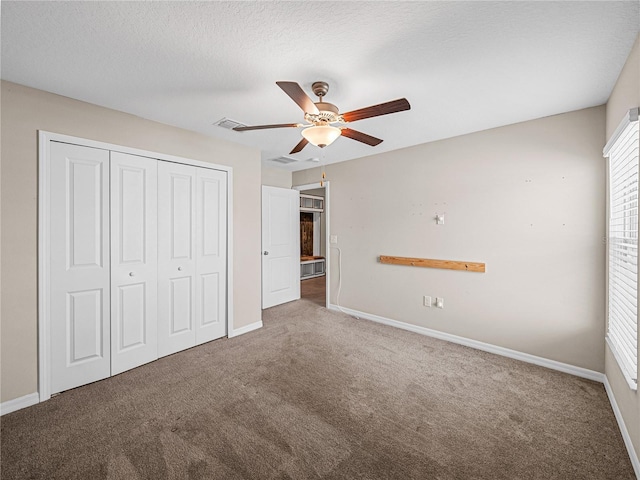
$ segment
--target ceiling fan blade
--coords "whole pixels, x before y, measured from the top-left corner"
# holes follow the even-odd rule
[[[298,127],[301,125],[296,123],[289,124],[280,124],[264,125],[252,126],[248,126],[236,127],[232,129],[235,131],[242,131],[255,130],[266,129],[281,128],[294,127]]]
[[[381,143],[383,140],[355,130],[347,128],[343,128],[341,131],[341,135],[349,138],[366,144],[371,146],[375,146]]]
[[[306,138],[302,138],[302,139],[292,150],[289,154],[294,154],[299,152],[308,144],[308,140]]]
[[[346,122],[351,122],[368,118],[394,113],[411,109],[409,102],[404,98],[396,100],[380,104],[367,107],[342,114],[342,116]]]
[[[316,106],[313,102],[296,82],[280,81],[275,83],[306,113],[318,114],[319,112]]]

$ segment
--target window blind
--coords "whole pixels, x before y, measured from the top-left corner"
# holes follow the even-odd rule
[[[609,344],[627,380],[632,388],[637,388],[638,330],[638,231],[639,157],[640,133],[636,110],[635,121],[631,111],[627,121],[622,123],[605,149],[605,154],[609,159],[610,164],[609,177],[610,186],[609,247],[609,304],[607,334]]]

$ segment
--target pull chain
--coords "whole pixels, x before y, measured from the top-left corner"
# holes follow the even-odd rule
[[[321,166],[320,164],[321,170],[321,176],[320,187],[324,187],[324,181],[326,177],[324,162],[325,153],[324,152],[324,148],[322,148],[321,151]]]

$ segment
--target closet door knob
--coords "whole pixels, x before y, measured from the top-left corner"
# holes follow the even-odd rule
[[[269,252],[268,251],[264,251],[263,254],[264,255],[269,255]]]
[[[178,266],[178,271],[182,271],[183,268],[180,266],[179,268]]]
[[[135,276],[135,273],[134,272],[130,272],[129,275],[131,277]]]

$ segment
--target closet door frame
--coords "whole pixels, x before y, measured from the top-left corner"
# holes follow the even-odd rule
[[[50,290],[51,284],[50,273],[50,236],[51,226],[50,197],[51,193],[50,174],[50,142],[66,143],[151,158],[159,160],[222,171],[227,173],[227,232],[226,313],[228,338],[240,335],[241,331],[235,332],[233,325],[234,314],[233,303],[233,167],[211,163],[155,152],[39,130],[38,135],[38,302],[38,393],[40,402],[47,400],[51,397],[51,365]]]

